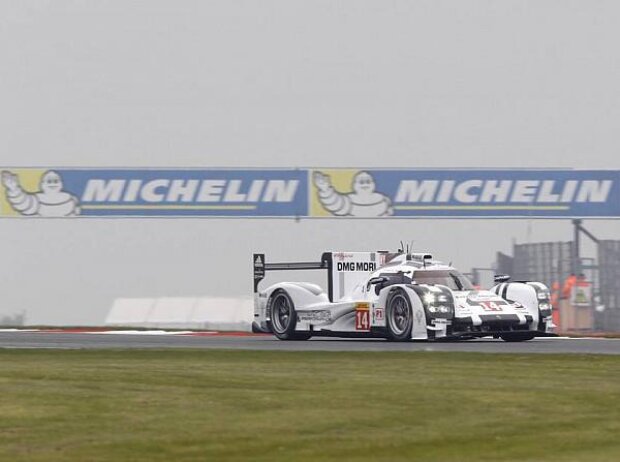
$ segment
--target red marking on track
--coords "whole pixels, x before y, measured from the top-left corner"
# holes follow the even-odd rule
[[[126,333],[128,335],[144,334],[159,335],[199,336],[201,337],[216,336],[220,336],[243,337],[271,335],[264,333],[240,332],[199,331],[190,332],[186,331],[167,331],[163,329],[141,330],[134,330],[128,329]],[[93,334],[103,334],[112,333],[120,335],[124,335],[124,330],[120,329],[115,329],[95,327],[91,328],[51,328],[31,330],[24,329],[23,332],[49,334],[82,334],[86,333]],[[20,332],[19,329],[14,332]]]
[[[65,328],[67,329],[61,328],[56,329],[42,329],[35,331],[41,333],[90,333],[107,332],[112,329],[106,328]]]
[[[184,333],[178,334],[184,336],[222,336],[241,337],[264,336],[270,336],[273,334],[263,333],[239,332],[192,332],[190,333]]]

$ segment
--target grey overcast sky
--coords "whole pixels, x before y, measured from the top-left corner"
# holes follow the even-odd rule
[[[0,166],[262,167],[521,167],[620,168],[620,1],[374,0],[245,0],[0,0]],[[358,250],[396,247],[400,239],[414,239],[417,248],[430,251],[466,270],[474,266],[490,266],[497,250],[510,252],[512,241],[570,240],[572,231],[567,221],[474,220],[324,221],[175,219],[57,220],[0,220],[0,316],[27,310],[28,323],[67,324],[101,324],[113,299],[119,296],[249,295],[251,289],[250,252],[265,251],[271,259],[311,259],[327,249]],[[601,238],[620,239],[620,221],[589,221],[586,225]]]

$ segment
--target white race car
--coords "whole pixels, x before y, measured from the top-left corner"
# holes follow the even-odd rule
[[[549,290],[544,284],[537,282],[508,282],[509,276],[496,276],[498,284],[490,290],[477,290],[466,277],[453,267],[435,260],[428,253],[380,252],[324,252],[320,262],[265,263],[265,254],[253,254],[255,307],[253,328],[254,332],[271,332],[280,340],[306,340],[313,336],[360,337],[381,337],[396,341],[452,339],[467,339],[490,336],[508,341],[522,341],[551,334],[554,328]],[[266,272],[281,270],[326,270],[328,274],[328,292],[316,284],[301,282],[280,282],[260,291],[258,287]]]

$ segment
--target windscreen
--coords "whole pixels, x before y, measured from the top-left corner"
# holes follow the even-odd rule
[[[420,284],[437,284],[446,286],[453,290],[461,291],[462,290],[473,290],[474,288],[470,281],[467,278],[457,271],[452,270],[450,271],[443,271],[431,270],[427,271],[423,270],[416,270],[414,274],[414,281]]]

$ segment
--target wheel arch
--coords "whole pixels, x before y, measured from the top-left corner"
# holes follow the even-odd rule
[[[279,340],[307,340],[311,337],[312,333],[304,329],[298,330],[298,316],[295,302],[289,291],[282,287],[275,287],[270,293],[267,303],[268,319],[266,322],[268,328]],[[283,313],[287,313],[287,321],[285,325],[280,322],[283,318],[279,318],[272,311],[277,300],[284,299],[284,303],[287,308]]]
[[[415,340],[428,340],[427,322],[425,310],[422,301],[417,293],[410,287],[404,284],[393,284],[382,289],[379,295],[378,305],[386,307],[386,316],[387,314],[387,300],[390,293],[396,290],[402,290],[408,296],[412,311],[413,322],[411,334],[411,338]]]
[[[272,331],[271,321],[271,305],[273,296],[282,291],[286,293],[291,300],[296,317],[298,310],[311,305],[320,304],[330,304],[328,296],[321,287],[315,284],[300,282],[280,282],[269,287],[259,294],[264,301],[265,325],[268,331]],[[308,330],[303,328],[304,324],[299,325],[296,318],[295,325],[295,331],[303,331]]]
[[[299,308],[318,303],[329,303],[329,298],[323,289],[319,285],[303,282],[280,282],[269,287],[265,290],[261,292],[261,296],[269,300],[274,293],[279,290],[285,290],[291,298],[296,308]]]
[[[495,293],[505,300],[510,301],[517,302],[523,305],[527,310],[529,315],[533,316],[532,330],[536,331],[541,321],[540,316],[538,294],[540,290],[549,290],[545,285],[539,282],[516,281],[498,284],[490,290]]]

